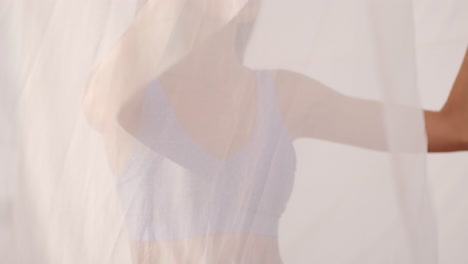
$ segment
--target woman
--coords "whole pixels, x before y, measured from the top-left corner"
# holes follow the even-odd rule
[[[282,263],[277,239],[279,220],[285,208],[292,190],[296,159],[292,142],[299,138],[315,138],[385,152],[416,153],[421,150],[421,144],[407,128],[401,127],[406,144],[394,145],[388,141],[388,124],[382,117],[388,112],[401,116],[418,115],[418,109],[402,104],[389,105],[375,100],[361,99],[341,93],[305,75],[286,70],[253,70],[245,66],[243,58],[261,3],[254,0],[247,3],[219,1],[195,1],[149,2],[109,56],[98,69],[89,89],[85,104],[88,120],[106,137],[109,164],[117,178],[119,191],[127,218],[127,227],[133,246],[133,254],[137,263]],[[464,61],[449,98],[441,111],[425,111],[428,151],[433,152],[468,150],[468,56]],[[161,35],[152,36],[147,32],[149,25],[160,28]],[[190,28],[193,22],[199,23],[199,28],[171,32],[171,27]],[[171,47],[171,39],[186,38],[179,46]],[[101,99],[109,94],[108,86],[115,92],[110,102]],[[172,11],[184,19],[174,21],[170,16]],[[164,24],[152,23],[163,16],[167,16]],[[149,54],[144,54],[144,47],[157,47]],[[160,51],[156,43],[170,47]],[[172,54],[165,59],[164,52]],[[325,113],[327,118],[319,118]]]

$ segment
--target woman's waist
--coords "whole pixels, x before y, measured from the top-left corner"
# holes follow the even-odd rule
[[[189,212],[147,212],[144,215],[136,214],[137,215],[127,214],[127,226],[131,240],[150,241],[173,240],[184,239],[190,237],[198,237],[209,236],[220,233],[241,233],[256,234],[262,236],[277,236],[279,223],[279,216],[275,215],[264,214],[258,211],[249,210],[243,211],[229,210],[225,207],[222,212],[208,212],[205,210],[199,210],[190,214],[186,214]]]
[[[277,237],[273,236],[245,233],[218,233],[209,235],[188,237],[183,239],[173,239],[154,241],[132,241],[132,252],[137,263],[155,263],[174,264],[199,263],[212,264],[226,263],[259,264],[265,263],[272,264],[282,264],[279,252]]]

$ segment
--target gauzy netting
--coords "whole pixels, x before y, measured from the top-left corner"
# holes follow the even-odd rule
[[[315,263],[338,264],[437,264],[437,245],[435,219],[425,171],[426,137],[417,88],[414,12],[414,3],[406,0],[141,0],[23,1],[10,0],[0,2],[0,28],[2,111],[2,169],[5,188],[1,188],[0,256],[9,264],[181,263],[306,264]]]

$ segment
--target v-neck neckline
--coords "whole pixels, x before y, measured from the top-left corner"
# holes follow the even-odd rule
[[[183,127],[183,126],[179,120],[163,87],[159,81],[155,79],[154,83],[168,112],[167,112],[173,119],[177,128],[181,133],[183,137],[185,137],[196,150],[197,152],[206,157],[212,162],[217,165],[221,165],[226,164],[232,162],[236,160],[246,151],[250,148],[252,143],[258,134],[260,120],[260,116],[262,109],[261,87],[262,83],[262,76],[264,75],[264,71],[255,71],[256,81],[255,92],[256,90],[256,104],[255,123],[253,129],[248,138],[242,145],[239,149],[226,157],[222,158],[215,155],[211,153],[192,137]]]

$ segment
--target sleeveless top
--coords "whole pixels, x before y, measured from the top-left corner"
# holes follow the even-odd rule
[[[141,124],[130,160],[117,181],[119,195],[124,205],[124,210],[129,234],[133,240],[154,240],[179,239],[218,233],[251,233],[276,236],[278,231],[278,223],[291,193],[296,163],[295,151],[283,121],[272,82],[272,73],[268,71],[257,71],[257,115],[253,133],[241,150],[224,160],[218,159],[204,150],[187,134],[178,122],[169,102],[158,82],[154,80],[146,89],[142,110]]]

